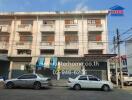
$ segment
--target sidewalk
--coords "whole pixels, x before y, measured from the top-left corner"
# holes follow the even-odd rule
[[[0,82],[0,89],[3,89],[4,87],[4,82]]]
[[[132,92],[132,86],[124,86],[122,89],[127,91]]]
[[[59,80],[52,80],[52,82],[53,86],[58,87],[66,87],[67,85],[67,80],[65,79],[61,79]]]

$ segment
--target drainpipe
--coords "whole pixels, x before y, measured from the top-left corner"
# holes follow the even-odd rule
[[[38,36],[36,35],[35,50],[35,52],[34,56],[31,57],[34,58],[32,64],[33,62],[33,72],[35,75],[36,71],[36,65],[35,64],[37,60],[35,59],[37,59],[37,55],[36,50],[37,52],[36,48],[37,50],[37,44]],[[37,19],[37,34],[39,33],[38,26],[39,28],[38,24],[39,26],[38,21],[38,15],[36,19]]]
[[[11,44],[11,48],[10,51],[11,49],[10,55],[10,59],[12,56],[13,52],[13,48],[14,44],[16,31],[15,32],[16,26],[16,19],[17,19],[15,15],[14,22],[14,27],[12,40],[10,44]],[[12,73],[12,67],[13,63],[12,58],[11,60],[9,70],[8,78],[11,79]]]
[[[84,20],[83,16],[83,12],[82,15],[82,44],[83,54],[84,56],[84,50],[83,37],[83,32],[84,34],[83,27],[83,23],[84,25],[83,20]],[[82,69],[82,75],[83,75],[87,74],[85,73],[86,71],[85,70],[85,66],[83,64]]]

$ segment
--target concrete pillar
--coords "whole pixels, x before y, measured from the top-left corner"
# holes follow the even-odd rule
[[[82,66],[82,75],[85,75],[86,73],[85,66]]]
[[[8,77],[8,79],[11,79],[12,73],[12,71],[13,61],[11,61],[10,64],[9,72]]]
[[[60,80],[60,70],[61,70],[60,66],[60,62],[58,62],[57,71],[57,80]]]
[[[109,82],[110,80],[111,75],[110,71],[110,67],[109,60],[107,60],[107,77]]]

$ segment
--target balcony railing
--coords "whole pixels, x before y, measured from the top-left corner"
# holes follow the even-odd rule
[[[94,24],[90,25],[88,23],[88,31],[103,31],[103,28],[102,24],[98,25],[92,25]]]
[[[64,30],[65,31],[78,31],[78,25],[76,24],[66,24]]]
[[[0,49],[4,49],[8,50],[9,46],[9,43],[7,42],[1,42],[0,40]]]
[[[54,42],[50,42],[45,41],[41,42],[40,43],[40,49],[54,49],[55,45],[54,47]]]
[[[65,43],[65,49],[78,49],[79,48],[78,43],[79,42],[68,42],[70,43]]]
[[[21,32],[27,32],[32,33],[33,29],[32,31],[32,25],[28,24],[21,24],[20,26],[19,24],[16,31]]]
[[[17,42],[16,44],[16,48],[19,49],[31,49],[32,45],[32,43],[30,42]]]
[[[43,32],[54,32],[55,30],[55,25],[53,24],[47,24],[45,25],[44,23],[42,26],[41,24],[40,31]]]
[[[0,32],[6,33],[10,33],[10,26],[8,25],[0,25]]]
[[[104,43],[100,41],[88,41],[88,48],[91,49],[104,49]]]

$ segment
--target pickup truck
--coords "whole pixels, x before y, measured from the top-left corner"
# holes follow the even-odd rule
[[[75,79],[69,78],[69,79],[67,84],[69,85],[67,86],[76,90],[79,90],[83,88],[95,88],[93,89],[97,88],[95,89],[100,89],[104,91],[108,91],[113,89],[113,84],[109,81],[104,80],[100,80],[100,79],[92,75],[81,75],[77,76]]]
[[[123,76],[123,82],[124,84],[129,86],[132,85],[132,77],[128,76]]]
[[[132,85],[132,76],[129,76],[128,73],[124,73],[122,74],[123,80],[123,84],[128,86]],[[114,75],[111,76],[111,81],[114,83],[116,83],[116,76]],[[118,82],[120,85],[120,73],[118,73]]]

